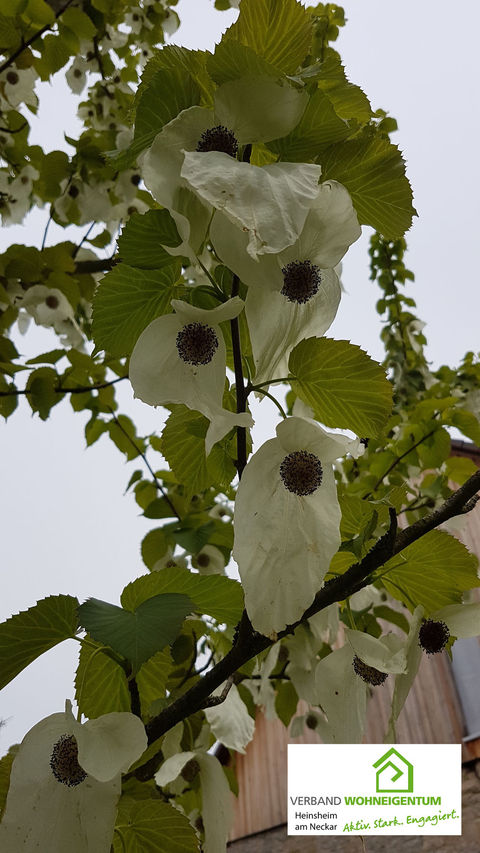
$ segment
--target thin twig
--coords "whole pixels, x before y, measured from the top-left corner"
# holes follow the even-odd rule
[[[75,274],[92,274],[100,272],[109,271],[117,263],[113,256],[103,259],[98,258],[97,260],[87,260],[77,261],[75,265]]]
[[[128,378],[128,376],[122,376],[112,380],[87,386],[79,386],[71,388],[62,386],[57,386],[52,389],[54,393],[64,394],[67,393],[75,394],[84,393],[96,390],[100,390],[111,386]],[[16,396],[23,395],[28,395],[32,393],[31,389],[15,389],[17,388],[4,391],[0,391],[0,397]]]
[[[228,678],[222,692],[219,696],[211,696],[207,698],[203,706],[203,708],[215,707],[221,704],[225,701],[230,690],[233,684],[234,679],[234,675],[232,673]]]
[[[437,431],[437,427],[423,436],[410,447],[394,460],[384,473],[381,476],[377,481],[372,489],[364,498],[364,500],[368,499],[373,494],[384,479],[400,462],[404,458]],[[434,413],[433,418],[437,416],[439,413]]]
[[[0,132],[6,133],[9,134],[15,134],[21,132],[27,125],[28,127],[28,121],[25,120],[18,128],[14,129],[7,128],[3,127],[0,126]]]
[[[31,37],[27,41],[22,43],[18,49],[7,59],[0,65],[0,73],[10,66],[17,58],[20,55],[30,46],[47,31],[52,29],[53,26],[64,11],[72,4],[73,0],[68,0],[58,11],[55,15],[55,20],[50,24],[46,24]]]
[[[50,209],[50,213],[45,227],[41,246],[42,251],[45,247],[46,240],[49,227],[53,217],[53,207],[51,204]]]
[[[113,409],[108,406],[110,412],[113,420],[130,443],[134,447],[138,454],[143,460],[153,479],[155,485],[178,520],[181,521],[181,517],[172,502],[167,493],[158,479],[149,462],[145,454],[123,427],[121,423],[115,414]]]
[[[95,226],[97,222],[93,222],[89,227],[87,231],[79,243],[75,248],[72,254],[72,258],[75,258],[84,242],[88,239],[88,237]]]

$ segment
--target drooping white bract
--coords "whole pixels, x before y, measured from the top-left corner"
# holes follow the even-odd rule
[[[368,684],[356,671],[353,664],[355,656],[360,657],[363,666],[380,671],[376,674],[387,673],[403,674],[407,668],[408,642],[393,634],[377,638],[359,631],[345,629],[347,641],[343,647],[332,652],[318,663],[315,671],[316,691],[316,704],[320,705],[328,719],[319,719],[317,729],[324,742],[333,743],[357,743],[361,741],[364,731],[368,690]]]
[[[162,787],[167,786],[175,780],[190,762],[197,762],[201,785],[202,799],[201,811],[205,832],[204,853],[218,853],[225,850],[226,842],[233,818],[233,800],[227,779],[220,763],[216,757],[200,750],[175,754],[163,762],[159,770],[155,775],[155,782]]]
[[[238,689],[232,684],[225,700],[219,704],[205,709],[205,714],[213,734],[223,745],[240,753],[245,754],[245,748],[254,736],[255,724],[239,694]],[[222,694],[223,684],[214,692],[214,696]]]
[[[198,196],[214,208],[221,211],[231,222],[248,236],[246,251],[255,261],[259,255],[279,253],[294,242],[302,231],[308,213],[320,190],[318,181],[321,173],[321,167],[315,164],[291,163],[276,163],[260,167],[232,159],[228,154],[216,152],[186,152],[181,174]]]
[[[271,379],[278,379],[288,374],[288,358],[293,348],[303,339],[311,336],[320,337],[326,332],[335,318],[341,295],[339,280],[333,268],[343,256],[349,247],[362,233],[348,192],[339,182],[329,181],[322,184],[306,218],[304,227],[295,242],[274,256],[264,254],[253,260],[248,253],[249,234],[234,225],[220,212],[215,213],[210,230],[211,241],[220,259],[249,287],[245,307],[256,370],[254,382],[258,384]]]
[[[276,426],[277,438],[267,441],[252,457],[245,468],[237,493],[234,521],[235,533],[233,555],[237,562],[244,589],[246,609],[254,628],[261,633],[271,637],[301,617],[321,587],[332,557],[340,545],[340,511],[332,465],[333,461],[348,452],[357,457],[363,450],[359,440],[326,432],[313,420],[291,417]]]
[[[76,721],[71,710],[71,704],[67,700],[65,712],[51,715],[34,726],[24,738],[14,759],[5,811],[0,828],[0,849],[6,853],[37,853],[42,850],[51,853],[107,853],[111,847],[117,804],[121,791],[121,776],[148,746],[144,726],[139,718],[128,712],[113,712],[88,721],[83,725]]]
[[[187,175],[182,174],[185,152],[196,152],[199,146],[204,148],[196,154],[200,170],[206,154],[210,162],[224,161],[234,170],[236,162],[230,154],[221,153],[222,149],[207,147],[216,143],[211,139],[205,140],[204,135],[217,128],[233,145],[267,141],[287,135],[298,123],[308,101],[307,94],[276,81],[271,76],[249,76],[223,84],[215,92],[213,108],[194,106],[184,110],[164,127],[145,156],[142,165],[145,183],[156,200],[169,210],[176,222],[183,244],[173,249],[166,247],[172,254],[186,254],[193,260],[205,237],[212,210],[210,201],[193,193]]]
[[[198,308],[180,300],[171,300],[175,314],[164,315],[153,320],[140,336],[131,355],[129,373],[135,396],[153,406],[169,403],[182,403],[206,416],[211,421],[205,439],[206,453],[235,426],[251,427],[253,423],[251,416],[245,413],[238,414],[224,409],[222,405],[225,384],[226,356],[225,344],[219,324],[238,316],[244,304],[240,298],[234,297],[216,308],[209,310]]]

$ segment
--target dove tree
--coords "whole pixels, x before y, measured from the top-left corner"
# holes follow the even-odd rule
[[[41,654],[72,637],[80,647],[74,696],[66,697],[66,707],[36,724],[0,761],[0,841],[4,850],[101,851],[159,851],[223,853],[232,819],[235,751],[242,753],[254,735],[257,707],[300,732],[308,719],[296,715],[299,698],[309,702],[308,724],[328,743],[357,742],[363,737],[368,693],[389,678],[395,682],[386,740],[395,741],[395,724],[424,654],[450,650],[456,638],[480,633],[480,606],[468,597],[478,583],[477,558],[441,525],[474,509],[480,476],[472,461],[450,455],[450,426],[480,445],[479,361],[470,351],[458,368],[429,369],[422,324],[414,313],[414,275],[404,264],[405,236],[416,213],[401,151],[389,138],[397,123],[348,78],[335,44],[345,13],[337,4],[303,5],[295,0],[215,0],[217,9],[238,8],[238,18],[211,53],[164,43],[179,24],[172,0],[11,0],[0,14],[0,212],[3,224],[20,223],[32,208],[44,208],[46,227],[36,245],[11,244],[0,257],[0,413],[14,420],[17,406],[27,406],[44,421],[65,398],[76,412],[89,414],[84,436],[89,447],[105,434],[128,461],[137,461],[127,489],[152,526],[140,545],[146,572],[110,595],[121,604],[57,594],[55,589],[0,625],[0,685],[4,686]],[[364,226],[371,226],[371,277],[382,291],[375,308],[383,318],[384,361],[380,364],[351,342],[327,337],[342,297],[340,262]],[[29,141],[29,117],[38,110],[36,84],[61,71],[80,102],[81,134],[66,139],[70,150],[44,151]],[[169,414],[160,434],[142,435],[115,399],[116,384],[130,383],[137,398]],[[13,342],[31,324],[53,329],[56,348],[24,361]],[[277,407],[268,439],[252,453],[251,429],[266,397]],[[50,223],[85,227],[81,242],[48,240]],[[219,742],[231,753],[230,767],[220,763],[213,748]]]

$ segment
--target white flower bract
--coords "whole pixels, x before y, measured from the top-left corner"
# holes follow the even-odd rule
[[[131,356],[129,373],[135,396],[153,406],[169,403],[180,403],[186,405],[192,410],[198,411],[211,421],[205,439],[205,446],[207,456],[215,443],[220,440],[236,425],[247,427],[254,425],[251,416],[245,413],[238,414],[224,409],[222,405],[225,382],[226,356],[225,344],[219,324],[238,316],[244,306],[242,300],[236,297],[213,309],[209,310],[198,308],[180,300],[171,300],[176,313],[161,316],[152,321],[139,337]],[[208,363],[192,364],[181,359],[177,346],[178,335],[190,324],[200,324],[209,328],[217,339],[217,346]]]
[[[5,811],[0,828],[0,848],[7,853],[36,853],[47,850],[52,853],[108,853],[111,847],[117,803],[121,790],[121,776],[144,751],[147,745],[145,729],[140,719],[129,712],[113,712],[81,724],[75,720],[67,700],[65,712],[51,715],[38,723],[28,732],[21,744],[13,762]],[[81,781],[70,785],[59,780],[54,774],[51,763],[55,746],[65,736],[74,738],[78,748],[78,779],[82,779],[81,769],[87,774]]]
[[[267,441],[251,458],[244,471],[238,488],[234,520],[235,533],[233,555],[237,562],[245,593],[246,609],[253,626],[259,632],[271,637],[301,617],[321,587],[332,557],[340,545],[340,511],[332,465],[333,461],[348,452],[355,456],[364,451],[360,442],[341,435],[327,433],[314,421],[292,416],[277,426],[277,438]],[[321,466],[321,483],[312,493],[296,494],[285,486],[280,469],[287,455],[305,452],[318,460]]]

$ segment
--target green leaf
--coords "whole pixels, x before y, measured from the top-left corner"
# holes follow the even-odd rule
[[[207,459],[205,455],[205,437],[209,424],[208,419],[183,405],[175,405],[165,425],[162,435],[162,452],[178,481],[184,485],[189,496],[202,491],[215,483],[220,489],[230,484],[236,473],[234,464],[226,449],[228,443],[224,440],[215,444]]]
[[[62,23],[73,31],[80,39],[90,39],[96,35],[97,29],[95,25],[89,16],[76,7],[70,7],[63,12],[61,18]]]
[[[279,718],[286,728],[288,727],[292,718],[296,712],[299,699],[297,692],[291,681],[280,682],[275,699],[275,709]]]
[[[215,522],[212,520],[197,528],[187,527],[174,530],[175,542],[190,553],[194,554],[201,550],[210,540],[210,536],[215,529]]]
[[[93,334],[97,347],[103,349],[116,356],[126,355],[130,354],[139,336],[152,320],[161,315],[170,311],[170,300],[176,296],[176,287],[181,271],[181,259],[169,257],[168,265],[156,270],[143,270],[134,268],[125,264],[119,264],[103,278],[95,296],[93,312]]]
[[[234,40],[250,47],[260,56],[287,74],[293,74],[302,63],[309,51],[311,45],[313,21],[311,14],[296,0],[242,0],[239,19],[226,32],[221,41]]]
[[[48,597],[37,602],[33,607],[14,615],[0,625],[0,690],[7,684],[29,664],[42,654],[66,639],[74,637],[78,623],[77,614],[78,600],[72,596],[58,595]]]
[[[372,111],[368,98],[361,88],[349,82],[346,75],[338,53],[331,48],[327,48],[322,62],[303,70],[297,77],[307,84],[312,77],[316,81],[318,86],[329,98],[338,116],[345,119],[354,119],[362,123],[368,122],[372,116]]]
[[[95,718],[111,712],[131,711],[129,688],[125,672],[122,667],[105,652],[100,644],[95,648],[82,642],[75,680],[75,698],[81,713],[89,718]],[[90,643],[94,642],[89,638]]]
[[[142,558],[146,566],[151,570],[157,561],[163,557],[167,550],[169,544],[173,544],[173,538],[165,532],[164,528],[157,528],[148,532],[142,541],[141,546],[141,550]]]
[[[445,422],[450,425],[455,426],[469,439],[479,445],[480,445],[480,424],[475,415],[468,411],[459,409],[456,409],[451,412],[450,416],[446,411],[444,418]]]
[[[54,23],[55,17],[54,13],[50,5],[44,0],[28,0],[27,8],[23,13],[23,17],[30,21],[33,24],[41,26]]]
[[[220,576],[203,576],[178,567],[169,567],[157,572],[142,576],[126,586],[121,595],[121,602],[123,606],[131,610],[135,609],[143,602],[151,597],[166,592],[187,594],[192,600],[196,611],[210,615],[218,621],[235,625],[239,620],[243,611],[243,590],[239,583],[229,578]]]
[[[396,599],[402,601],[413,611],[416,605],[422,605],[428,615],[449,604],[461,603],[463,593],[467,590],[478,586],[477,566],[479,561],[460,541],[443,531],[433,530],[410,545],[386,563],[379,573],[388,592]]]
[[[449,456],[451,443],[449,434],[444,428],[439,427],[433,434],[419,445],[417,449],[418,456],[423,464],[424,468],[432,468],[439,467]]]
[[[412,191],[405,173],[405,164],[399,149],[385,137],[377,134],[369,127],[353,139],[338,143],[322,152],[320,159],[322,167],[322,180],[334,179],[343,184],[349,192],[360,222],[371,226],[377,230],[386,238],[391,240],[400,238],[411,227],[413,216],[417,214],[412,204]]]
[[[267,147],[279,155],[281,160],[302,162],[313,160],[319,153],[320,149],[346,139],[352,132],[348,122],[338,116],[334,109],[330,100],[325,93],[318,89],[311,97],[304,113],[299,123],[291,133],[281,139],[268,143]]]
[[[36,184],[36,188],[43,200],[53,202],[57,200],[62,193],[60,185],[63,179],[68,176],[69,162],[68,156],[64,151],[55,150],[43,155],[40,164],[40,177]]]
[[[172,263],[172,256],[165,251],[163,245],[174,247],[179,245],[181,241],[174,220],[167,209],[148,211],[145,215],[133,214],[123,229],[118,241],[119,254],[122,260],[133,267],[144,269],[159,269]]]
[[[71,57],[71,53],[62,37],[49,33],[42,39],[42,53],[40,58],[36,59],[34,64],[42,80],[45,81],[65,66]]]
[[[49,363],[54,364],[58,362],[62,357],[66,355],[66,349],[55,349],[48,352],[29,359],[26,362],[27,365],[32,364],[40,364]]]
[[[55,391],[58,384],[58,375],[54,369],[47,367],[42,367],[32,372],[29,377],[26,387],[28,391],[27,398],[33,412],[38,412],[42,420],[47,420],[49,416],[51,408],[61,401],[64,395]]]
[[[118,415],[115,419],[109,422],[107,429],[111,439],[119,450],[126,455],[128,461],[138,457],[145,449],[144,441],[137,436],[135,426],[131,419],[124,415]]]
[[[97,599],[91,598],[79,607],[79,621],[97,642],[108,645],[115,651],[131,661],[134,671],[137,672],[142,663],[174,640],[178,634],[184,619],[192,610],[192,601],[185,595],[173,593],[156,595],[145,600],[133,610],[127,610]]]
[[[385,620],[398,626],[403,631],[408,634],[410,626],[406,617],[400,612],[386,605],[378,605],[373,608],[373,615],[377,618]]]
[[[357,346],[345,341],[313,337],[302,341],[293,349],[289,361],[289,371],[296,377],[291,382],[294,393],[314,410],[315,415],[325,426],[351,429],[359,436],[373,436],[379,434],[391,411],[392,401],[392,387],[386,378],[383,368]]]
[[[143,715],[148,715],[151,704],[158,699],[163,698],[166,692],[166,684],[170,674],[173,664],[169,649],[158,652],[141,666],[137,674],[136,679],[140,697],[142,712]]]
[[[124,797],[120,800],[118,812],[117,827],[121,834],[121,839],[118,831],[114,831],[113,844],[114,853],[198,853],[199,845],[195,831],[185,816],[177,809],[167,804],[154,799],[136,801],[130,798]]]
[[[156,72],[150,80],[147,86],[143,88],[138,100],[136,116],[134,138],[129,148],[119,154],[114,161],[115,165],[122,170],[133,163],[141,152],[150,146],[158,133],[162,130],[163,126],[177,116],[181,111],[199,103],[200,97],[200,88],[191,75],[185,73],[183,67],[177,68],[164,68]]]
[[[207,62],[207,70],[211,78],[219,85],[244,76],[258,76],[267,75],[278,77],[279,73],[278,69],[256,54],[252,48],[244,44],[229,39],[218,44],[213,55],[208,55]]]
[[[0,373],[0,415],[7,419],[16,409],[18,405],[18,395],[10,393],[17,389],[13,383],[9,384]],[[1,396],[3,391],[6,396]]]
[[[471,458],[463,457],[453,456],[445,461],[445,467],[448,478],[458,485],[463,485],[469,477],[473,475],[478,470],[476,465]]]

